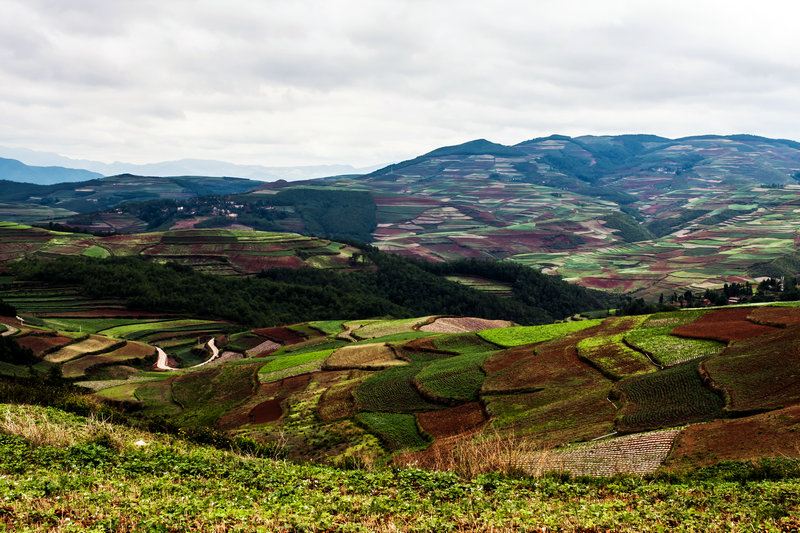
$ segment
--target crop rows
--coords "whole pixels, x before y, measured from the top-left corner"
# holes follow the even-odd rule
[[[579,357],[593,365],[602,373],[611,379],[618,380],[628,376],[654,371],[655,368],[645,355],[630,348],[623,341],[623,334],[619,333],[611,336],[600,336],[583,339],[578,343],[577,348]]]
[[[336,350],[329,356],[324,365],[326,369],[380,369],[392,366],[405,364],[404,361],[397,359],[395,351],[389,346],[383,343],[375,343],[373,344],[368,344],[345,346]]]
[[[619,430],[637,431],[675,426],[720,416],[724,403],[718,395],[705,387],[699,374],[697,362],[689,361],[658,372],[632,377],[621,381],[617,386],[623,397],[624,404],[618,422]]]
[[[314,370],[321,368],[323,360],[335,350],[332,349],[324,350],[293,355],[287,355],[274,358],[260,368],[258,372],[260,381],[263,382],[271,381]]]
[[[356,390],[354,394],[357,408],[362,411],[405,412],[427,411],[442,408],[442,406],[431,402],[420,394],[414,386],[413,380],[416,375],[423,367],[424,363],[413,363],[384,370],[367,378]]]
[[[591,320],[561,323],[539,326],[521,326],[486,330],[478,332],[479,336],[487,341],[507,348],[547,341],[600,324],[602,320]]]
[[[532,474],[539,474],[551,471],[568,472],[576,476],[611,476],[619,474],[635,474],[640,475],[653,474],[665,460],[669,453],[676,437],[680,433],[681,429],[668,429],[625,436],[572,446],[556,451],[531,453],[518,459],[524,470]]]
[[[365,426],[372,432],[378,435],[393,450],[423,448],[431,442],[420,434],[415,417],[411,414],[375,412],[364,412],[357,415],[356,420]]]
[[[437,360],[424,367],[414,378],[414,383],[424,395],[442,403],[454,404],[476,400],[483,383],[485,376],[481,366],[489,355],[485,353],[478,353]]]

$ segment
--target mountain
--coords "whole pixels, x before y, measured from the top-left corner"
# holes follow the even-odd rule
[[[45,185],[67,182],[77,182],[104,177],[102,175],[91,171],[72,168],[67,168],[59,166],[29,166],[17,160],[13,159],[0,158],[0,180],[4,180]]]
[[[159,177],[126,175],[122,175],[83,181],[44,185],[6,181],[0,181],[0,202],[13,205],[4,213],[0,212],[0,218],[17,221],[22,217],[36,216],[28,214],[31,209],[35,212],[43,207],[50,209],[58,209],[71,214],[105,210],[126,202],[133,202],[157,199],[184,199],[207,195],[225,195],[244,192],[255,188],[261,182],[240,178],[224,178],[196,176]]]
[[[336,175],[361,174],[375,170],[378,166],[359,168],[347,165],[266,166],[260,165],[244,165],[205,159],[185,159],[145,164],[135,164],[122,162],[106,163],[89,160],[68,158],[55,153],[0,146],[0,157],[14,158],[32,165],[57,165],[69,168],[87,170],[99,175],[93,177],[111,176],[125,173],[154,176],[194,175],[220,177],[233,176],[261,180],[280,180],[295,181]],[[13,181],[22,181],[4,177]]]

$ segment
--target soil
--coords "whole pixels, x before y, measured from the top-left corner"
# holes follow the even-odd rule
[[[674,470],[714,464],[720,461],[742,461],[767,457],[797,457],[800,451],[800,404],[790,407],[744,418],[729,420],[720,420],[689,426],[677,438],[673,451],[665,465],[668,470]]]
[[[513,325],[512,322],[500,320],[490,320],[478,318],[460,317],[442,317],[429,324],[424,325],[418,328],[421,331],[432,332],[458,333],[479,331],[494,328],[509,327]]]
[[[670,332],[674,335],[682,337],[706,339],[715,340],[726,343],[736,340],[744,340],[776,331],[775,327],[758,324],[748,321],[748,316],[753,312],[752,308],[731,308],[716,310],[706,314],[693,323],[677,326]]]
[[[249,416],[250,422],[254,424],[261,424],[276,421],[281,418],[283,413],[281,405],[284,399],[285,398],[277,398],[265,401],[259,404],[250,411]]]
[[[466,433],[471,433],[483,427],[486,422],[487,418],[481,405],[477,402],[472,402],[457,407],[418,414],[417,419],[422,429],[435,438],[444,438]]]

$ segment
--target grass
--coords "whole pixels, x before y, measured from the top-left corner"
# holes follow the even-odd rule
[[[135,319],[111,318],[82,318],[78,319],[66,318],[44,318],[43,321],[46,326],[56,330],[67,331],[77,331],[87,333],[94,333],[116,327],[133,324],[140,324],[148,321],[147,320]]]
[[[487,341],[506,348],[542,342],[550,340],[600,324],[601,319],[561,323],[539,326],[521,326],[483,330],[476,334]]]

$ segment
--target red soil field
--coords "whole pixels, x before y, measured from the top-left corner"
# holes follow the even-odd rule
[[[250,411],[249,416],[250,422],[254,424],[261,424],[275,421],[280,419],[283,413],[281,405],[283,398],[276,398],[274,399],[265,401],[259,404]]]
[[[446,409],[418,414],[417,419],[422,429],[435,438],[444,438],[466,433],[471,433],[481,428],[488,420],[479,402],[472,402],[459,406]]]
[[[306,339],[290,329],[283,327],[272,327],[270,328],[263,328],[251,330],[256,334],[278,343],[289,345],[296,344],[305,341]]]
[[[492,354],[483,364],[482,368],[487,375],[491,375],[501,371],[518,362],[524,358],[532,355],[534,350],[529,346],[520,346]]]
[[[760,307],[753,310],[749,315],[747,319],[757,324],[779,327],[787,327],[800,325],[800,308],[788,307]]]
[[[31,349],[35,355],[39,357],[71,342],[75,340],[68,337],[56,336],[39,336],[30,335],[26,336],[15,338],[20,346]]]
[[[678,437],[670,457],[665,465],[668,470],[679,470],[683,467],[693,467],[713,464],[719,461],[743,461],[765,457],[797,457],[799,445],[797,435],[800,430],[800,406],[792,406],[779,410],[739,419],[727,420],[720,420],[688,426]]]
[[[706,314],[696,321],[692,323],[678,326],[671,331],[673,335],[690,338],[710,339],[726,343],[735,340],[743,340],[777,331],[774,327],[757,324],[746,320],[753,310],[749,308],[731,308],[716,310]]]

